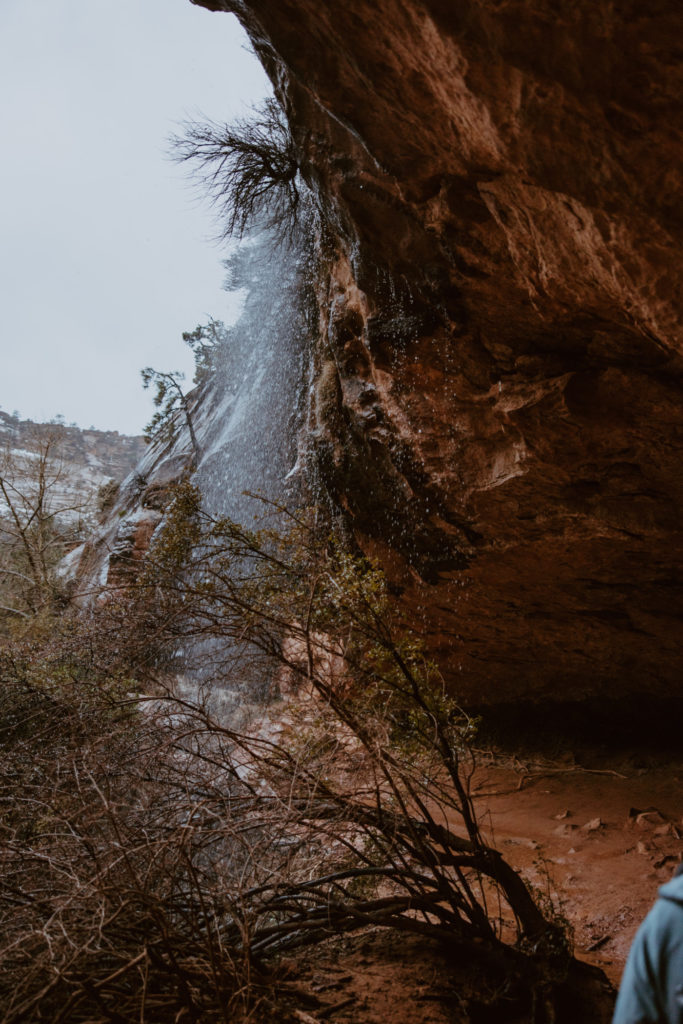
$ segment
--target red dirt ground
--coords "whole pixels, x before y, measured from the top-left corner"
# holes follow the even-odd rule
[[[481,767],[476,778],[479,812],[502,853],[536,888],[549,889],[574,928],[577,957],[601,967],[614,984],[618,984],[635,930],[656,897],[657,888],[671,877],[683,854],[680,826],[683,815],[683,765],[621,766],[617,769],[584,769],[572,763],[538,763],[526,766],[519,762],[511,767]]]
[[[473,782],[482,825],[503,854],[532,885],[549,895],[574,928],[577,958],[602,970],[616,987],[636,928],[654,900],[658,886],[670,878],[683,853],[679,829],[683,812],[683,764],[625,761],[614,767],[603,764],[590,770],[574,763],[573,759],[525,761],[483,755]],[[472,1012],[472,994],[496,984],[483,973],[466,974],[439,949],[417,938],[383,932],[372,932],[335,941],[291,966],[298,984],[325,1004],[296,1010],[290,1019],[301,1024],[321,1024],[325,1020],[372,1024],[452,1024],[467,1020],[521,1022],[530,1019],[510,1009],[510,1016]],[[570,1018],[574,1024],[607,1024],[611,1015],[612,996],[597,976],[592,982],[596,1003],[588,1016],[577,1010]]]

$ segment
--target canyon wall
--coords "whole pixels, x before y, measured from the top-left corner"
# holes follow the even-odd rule
[[[683,543],[681,537],[683,420],[680,303],[683,16],[676,2],[511,0],[350,0],[340,5],[311,0],[192,0],[209,10],[234,12],[245,25],[286,109],[298,147],[302,176],[335,212],[336,242],[320,276],[316,396],[310,412],[309,441],[318,472],[364,548],[379,558],[451,680],[467,701],[571,700],[682,695],[679,633],[683,608]]]

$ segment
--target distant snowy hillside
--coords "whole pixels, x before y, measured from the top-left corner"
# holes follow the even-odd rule
[[[76,426],[70,426],[57,422],[53,424],[38,424],[30,420],[23,420],[0,410],[0,448],[5,458],[26,460],[30,458],[36,447],[36,438],[45,435],[52,427],[59,435],[59,456],[63,470],[60,488],[77,500],[73,503],[93,501],[100,487],[110,481],[120,482],[134,469],[146,450],[144,438],[127,436],[114,431],[83,430]]]

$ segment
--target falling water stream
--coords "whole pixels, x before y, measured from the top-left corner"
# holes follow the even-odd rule
[[[195,480],[201,491],[204,508],[212,515],[226,516],[250,528],[267,510],[262,499],[294,507],[302,501],[303,485],[298,466],[298,436],[303,425],[311,332],[311,260],[303,244],[276,248],[265,231],[243,243],[227,264],[230,289],[241,289],[245,295],[242,313],[218,354],[214,375],[194,414],[200,454]],[[234,715],[234,710],[263,697],[269,686],[268,672],[247,652],[211,640],[181,652],[185,664],[181,684],[192,690],[199,686],[211,691],[213,705],[219,700],[224,713]],[[182,436],[178,440],[181,446],[190,439]]]
[[[228,341],[220,355],[210,390],[198,412],[196,429],[200,442],[201,456],[196,478],[208,512],[225,515],[246,524],[262,509],[258,501],[245,495],[246,490],[274,501],[295,502],[300,484],[295,468],[297,461],[297,438],[302,422],[310,333],[310,261],[303,246],[274,247],[269,235],[262,233],[242,245],[228,263],[231,276],[228,286],[246,291],[242,314],[236,325],[230,329]]]

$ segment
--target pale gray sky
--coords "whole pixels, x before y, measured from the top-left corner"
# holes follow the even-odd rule
[[[161,369],[191,368],[191,357],[180,337],[208,317],[230,318],[230,299],[221,289],[225,251],[211,241],[216,229],[212,214],[188,183],[185,172],[167,158],[167,138],[185,118],[202,114],[219,121],[245,115],[270,86],[235,17],[211,12],[179,0],[0,0],[0,372],[0,407],[40,421],[60,413],[84,426],[138,433],[152,412],[150,395],[141,389],[139,369],[149,364]]]

